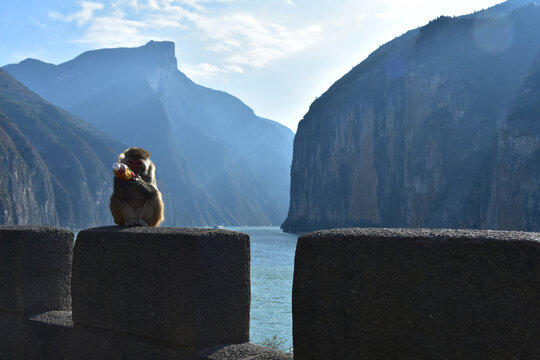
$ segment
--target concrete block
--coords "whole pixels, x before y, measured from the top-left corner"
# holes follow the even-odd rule
[[[22,340],[24,337],[24,331],[21,320],[22,316],[12,313],[0,311],[0,359],[22,359],[21,355],[23,351],[24,345]]]
[[[293,331],[295,360],[342,359],[540,359],[540,233],[485,231],[406,229],[360,229],[356,228],[314,232],[299,237],[296,254],[293,291]]]
[[[202,359],[215,360],[290,360],[294,359],[292,353],[286,353],[282,351],[261,346],[250,343],[245,343],[243,344],[236,344],[225,346],[219,346],[202,350],[197,353]]]
[[[0,310],[28,315],[51,310],[70,310],[70,278],[74,235],[72,231],[46,226],[0,226]]]
[[[23,360],[120,360],[124,359],[135,360],[240,360],[244,359],[269,360],[292,360],[292,355],[276,350],[263,347],[248,343],[216,346],[196,353],[188,351],[181,346],[177,346],[173,343],[160,341],[155,339],[102,329],[91,328],[82,326],[73,327],[71,312],[57,311],[51,311],[34,316],[18,319],[12,313],[4,316],[0,312],[0,325],[9,325],[5,328],[13,332],[2,333],[3,326],[0,326],[0,334],[6,335],[0,339],[0,358]]]
[[[72,289],[73,324],[117,331],[175,343],[192,349],[201,348],[214,344],[241,343],[249,341],[250,273],[249,235],[231,231],[210,229],[137,227],[127,228],[115,226],[82,230],[78,235],[74,250]]]
[[[17,348],[22,350],[12,359],[24,360],[119,360],[125,359],[136,360],[200,360],[194,355],[170,348],[150,339],[106,330],[73,326],[71,312],[52,311],[23,319],[24,336],[17,338],[13,338],[9,341],[17,344]]]

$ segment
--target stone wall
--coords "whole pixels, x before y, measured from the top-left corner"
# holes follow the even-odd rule
[[[341,229],[310,233],[299,238],[296,254],[293,288],[293,331],[295,360],[338,359],[540,359],[540,233],[485,231],[408,229]]]
[[[267,360],[292,359],[292,355],[249,343],[250,269],[249,235],[225,230],[183,228],[103,227],[80,231],[73,249],[73,232],[49,227],[0,227],[0,360],[52,359],[57,360],[85,359],[230,360],[234,359]],[[300,236],[296,252],[293,291],[293,328],[294,358],[298,360],[337,359],[540,359],[540,234],[518,232],[410,229],[361,229],[357,228],[314,232]]]
[[[74,246],[74,234],[70,231],[49,227],[0,227],[0,358],[8,360],[45,359],[57,360],[86,359],[114,360],[127,359],[199,360],[204,359],[291,359],[291,355],[249,343],[250,271],[249,235],[231,231],[208,229],[139,227],[135,228],[105,227],[80,231]]]

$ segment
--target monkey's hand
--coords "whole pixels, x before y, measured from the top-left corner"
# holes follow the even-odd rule
[[[137,193],[144,198],[148,199],[155,195],[158,191],[154,186],[150,184],[145,181],[139,176],[137,176],[134,181],[129,181],[129,186],[131,186],[136,189]]]

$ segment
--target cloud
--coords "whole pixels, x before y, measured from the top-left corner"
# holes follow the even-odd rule
[[[140,30],[144,29],[146,25],[138,21],[126,20],[116,16],[112,16],[110,17],[104,17],[96,18],[89,27],[83,37],[74,41],[77,43],[87,43],[97,45],[101,47],[139,46],[153,38],[146,36],[140,34]]]
[[[30,22],[40,28],[45,29],[47,28],[47,24],[44,23],[39,21],[32,18],[29,18]]]
[[[200,11],[204,11],[205,9],[203,5],[201,5],[201,3],[205,3],[209,1],[201,0],[180,0],[180,3],[187,5],[195,9]]]
[[[261,20],[253,15],[244,13],[237,13],[219,17],[199,17],[195,23],[197,27],[202,30],[204,36],[211,45],[206,48],[214,52],[229,53],[227,61],[233,64],[248,65],[254,67],[262,67],[273,61],[298,52],[312,45],[323,30],[317,26],[309,26],[304,28],[292,30],[278,24]]]
[[[148,0],[148,7],[151,9],[155,10],[159,10],[160,8],[157,1],[155,0]]]
[[[83,35],[74,42],[93,44],[100,47],[139,46],[150,40],[159,40],[163,38],[174,41],[187,38],[193,46],[192,50],[205,59],[197,65],[186,65],[186,73],[204,77],[226,73],[242,73],[246,67],[259,68],[303,50],[316,43],[323,29],[319,26],[290,27],[257,14],[256,8],[250,12],[241,12],[233,5],[238,0],[116,0],[106,8],[101,3],[86,1],[81,2],[81,11],[66,15],[55,12],[49,13],[52,18],[68,22],[77,21],[78,26],[84,28]],[[100,10],[100,16],[95,16],[96,10]],[[294,5],[292,0],[285,1]]]
[[[242,67],[237,65],[229,65],[224,68],[230,73],[244,73],[244,71]]]
[[[102,3],[91,2],[87,1],[83,1],[81,4],[82,9],[75,13],[68,15],[64,15],[60,13],[56,12],[50,12],[49,15],[52,18],[69,22],[76,20],[78,25],[82,26],[90,22],[94,15],[94,11],[98,10],[102,10],[104,6]]]
[[[375,16],[376,18],[383,19],[392,19],[399,18],[399,14],[397,12],[393,12],[389,11],[388,12],[384,12],[376,13]]]
[[[191,79],[195,79],[200,80],[209,78],[221,75],[233,73],[243,73],[244,71],[242,67],[234,65],[224,66],[226,67],[221,67],[206,63],[195,64],[182,63],[180,66],[180,70],[184,73]]]
[[[201,4],[224,3],[233,3],[237,1],[238,0],[177,0],[180,2],[179,3],[190,6],[195,9],[200,10],[205,10],[205,7]],[[291,0],[287,0],[285,1],[289,1]]]

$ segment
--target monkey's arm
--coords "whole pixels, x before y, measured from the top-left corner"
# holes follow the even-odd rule
[[[114,198],[118,200],[124,200],[126,199],[126,195],[124,193],[123,188],[126,181],[116,177],[114,177],[112,198]]]
[[[135,180],[127,181],[114,177],[114,188],[113,197],[119,200],[129,201],[131,199],[135,196],[138,198],[142,198],[146,199],[150,198],[159,192],[154,186],[146,182],[138,176]]]
[[[145,181],[140,177],[136,177],[134,181],[127,182],[127,186],[133,187],[139,195],[146,199],[148,199],[154,196],[158,193],[159,193],[158,189],[151,184]]]

